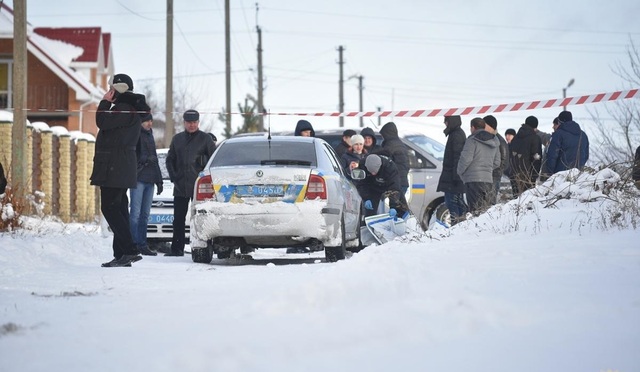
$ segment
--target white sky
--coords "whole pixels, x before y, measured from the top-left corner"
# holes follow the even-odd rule
[[[638,222],[640,203],[637,190],[629,183],[623,193],[618,176],[606,168],[595,176],[583,174],[576,182],[565,182],[570,172],[559,173],[518,200],[496,206],[483,215],[461,223],[448,230],[439,226],[425,234],[411,232],[402,240],[369,247],[337,263],[323,263],[323,253],[287,255],[280,250],[257,250],[253,260],[213,260],[211,264],[194,264],[189,257],[146,256],[130,268],[100,268],[100,263],[111,259],[111,237],[103,237],[95,225],[67,224],[28,219],[25,230],[0,234],[0,370],[4,372],[59,371],[71,372],[128,371],[481,371],[640,371],[638,348],[640,341],[640,254]],[[601,192],[605,183],[612,187],[606,198]]]
[[[259,2],[258,21],[263,31],[264,75],[266,79],[265,107],[272,112],[332,112],[338,110],[338,45],[344,45],[344,77],[364,75],[364,111],[445,108],[560,98],[569,80],[576,79],[567,96],[592,94],[634,88],[627,85],[610,70],[618,63],[627,64],[626,51],[630,36],[637,42],[640,37],[640,3],[636,1],[567,1],[545,0],[531,2],[502,0],[485,2],[449,1],[382,1],[378,0],[324,1],[265,0]],[[68,0],[61,2],[30,0],[27,7],[28,20],[35,26],[99,26],[112,33],[116,71],[131,74],[135,84],[152,83],[159,91],[158,96],[164,97],[166,1]],[[204,113],[218,112],[225,104],[224,0],[175,0],[174,59],[175,88],[183,86],[201,101],[197,108]],[[231,9],[232,49],[232,104],[234,112],[247,93],[255,94],[257,48],[255,1],[233,0]],[[541,130],[551,131],[551,120],[562,110],[552,109],[497,115],[501,132],[510,127],[515,128],[530,114],[538,116]],[[351,79],[344,85],[345,111],[358,111],[357,79]],[[586,109],[599,110],[601,118],[610,118],[603,104],[570,108],[578,122],[588,124],[590,117]],[[398,124],[413,123],[442,127],[442,118],[395,119]],[[298,118],[278,116],[270,119],[274,129],[290,129]],[[338,118],[312,118],[316,127],[337,126]],[[345,118],[346,126],[358,126],[358,118]],[[241,122],[236,115],[233,126]],[[222,132],[221,123],[214,132]]]

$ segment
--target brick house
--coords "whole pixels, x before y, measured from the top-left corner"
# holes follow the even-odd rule
[[[42,121],[51,126],[62,126],[71,131],[79,131],[96,135],[95,111],[108,85],[108,78],[113,75],[113,58],[111,46],[111,34],[102,32],[101,27],[63,28],[48,28],[27,26],[27,117],[30,122]],[[0,109],[13,107],[11,102],[13,51],[13,10],[2,2],[0,6]]]

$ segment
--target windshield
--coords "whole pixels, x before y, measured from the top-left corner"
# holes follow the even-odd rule
[[[423,135],[409,135],[404,137],[411,142],[424,150],[437,159],[441,161],[443,160],[445,147],[444,145],[433,139]]]
[[[265,140],[257,142],[226,142],[220,146],[211,162],[210,167],[249,165],[290,165],[317,166],[315,146],[312,142],[294,142],[290,141],[282,142]]]

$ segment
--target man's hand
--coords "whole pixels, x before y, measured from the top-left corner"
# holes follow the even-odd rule
[[[157,183],[156,186],[157,190],[156,194],[159,195],[163,192],[163,183],[161,182],[159,183]]]
[[[115,92],[116,92],[113,87],[109,87],[111,88],[107,91],[103,97],[103,99],[113,103],[115,100]]]

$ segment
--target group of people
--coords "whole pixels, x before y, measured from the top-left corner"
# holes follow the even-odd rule
[[[478,215],[497,202],[502,174],[508,175],[515,198],[535,185],[539,176],[543,181],[549,176],[558,172],[573,168],[582,169],[589,158],[589,143],[587,135],[573,119],[571,112],[563,110],[553,122],[554,134],[548,134],[538,130],[538,119],[534,116],[528,116],[517,132],[512,129],[506,130],[504,139],[497,131],[497,120],[493,115],[473,118],[470,122],[471,135],[467,137],[463,129],[460,116],[445,116],[444,121],[445,127],[444,133],[447,138],[443,162],[443,170],[436,190],[445,194],[445,202],[450,212],[452,226],[465,219],[467,214]]]
[[[148,246],[146,240],[147,223],[155,186],[158,195],[164,190],[152,128],[153,118],[144,95],[133,92],[133,81],[127,74],[115,74],[109,89],[99,104],[96,114],[96,122],[99,129],[96,142],[91,184],[100,187],[101,211],[113,233],[113,260],[103,263],[102,267],[115,267],[130,266],[144,255],[157,255]],[[187,110],[183,116],[185,130],[173,137],[167,157],[166,164],[170,179],[173,184],[174,207],[173,235],[170,252],[165,256],[183,256],[185,243],[185,224],[188,205],[197,176],[215,150],[214,137],[199,130],[199,113],[195,110]],[[128,190],[130,195],[131,204],[127,196]]]
[[[468,212],[477,215],[496,202],[502,174],[509,175],[516,196],[534,186],[537,178],[572,168],[582,169],[589,157],[588,137],[572,117],[571,112],[563,110],[553,123],[554,134],[550,135],[537,130],[538,120],[533,116],[528,117],[517,132],[511,129],[505,132],[506,140],[497,131],[497,119],[491,115],[472,119],[470,123],[471,136],[466,137],[460,116],[445,116],[444,121],[447,139],[442,172],[437,189],[445,193],[445,202],[451,214],[452,225],[463,220]],[[99,129],[96,142],[91,184],[100,187],[101,211],[113,233],[113,260],[103,263],[103,267],[130,266],[144,255],[157,255],[146,244],[146,230],[154,189],[159,194],[164,190],[152,128],[153,118],[144,95],[133,92],[133,80],[126,74],[116,74],[96,111],[96,122]],[[344,130],[342,141],[335,149],[348,176],[354,168],[365,170],[366,178],[354,182],[364,202],[365,216],[376,214],[381,198],[389,198],[390,208],[400,216],[407,215],[409,209],[405,196],[408,186],[409,161],[407,151],[399,136],[395,123],[389,121],[379,130],[384,142],[378,145],[375,133],[371,128],[364,128],[359,134],[352,130]],[[184,131],[173,136],[166,160],[166,167],[173,185],[174,207],[173,235],[170,252],[166,256],[184,256],[186,214],[198,173],[203,169],[216,148],[215,137],[199,130],[199,112],[188,109],[183,115]],[[297,136],[316,136],[313,127],[307,120],[299,120],[294,131]],[[636,150],[633,177],[640,189],[640,147]],[[5,191],[6,179],[0,163],[0,195]]]
[[[342,141],[334,148],[340,160],[345,173],[349,177],[352,170],[357,168],[365,171],[366,177],[362,180],[353,180],[364,203],[365,217],[376,214],[381,200],[388,197],[390,209],[399,216],[404,216],[410,211],[405,196],[408,186],[409,159],[406,148],[399,137],[395,122],[388,122],[379,130],[383,140],[382,144],[378,146],[375,132],[370,128],[363,128],[359,134],[350,129],[345,130],[342,135]],[[316,136],[312,124],[306,120],[298,120],[294,134],[298,136]]]

